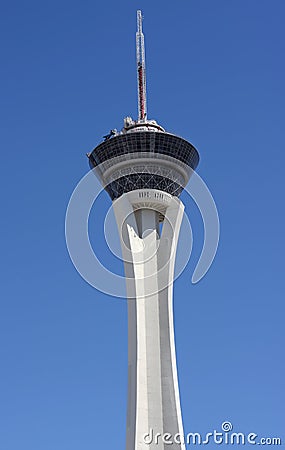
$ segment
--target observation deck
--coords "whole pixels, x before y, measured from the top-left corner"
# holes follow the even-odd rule
[[[154,121],[136,124],[132,122],[121,131],[100,144],[88,155],[90,167],[95,169],[105,189],[113,201],[125,193],[137,189],[157,189],[178,197],[187,183],[193,170],[195,170],[199,162],[199,153],[193,145],[181,137],[168,133]]]

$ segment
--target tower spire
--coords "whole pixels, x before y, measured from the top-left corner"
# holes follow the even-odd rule
[[[147,118],[147,113],[146,90],[146,80],[145,59],[145,55],[144,36],[142,30],[142,14],[141,10],[137,10],[137,21],[136,44],[136,48],[137,70],[137,77],[138,99],[138,121],[145,121]]]

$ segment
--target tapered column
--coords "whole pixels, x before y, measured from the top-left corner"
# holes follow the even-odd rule
[[[141,209],[136,209],[140,206],[136,195],[134,198],[133,192],[125,194],[113,203],[121,240],[127,286],[128,302],[128,396],[127,419],[127,450],[164,450],[168,449],[180,450],[186,448],[183,444],[163,442],[165,433],[170,433],[172,442],[176,434],[183,436],[183,431],[178,386],[173,324],[172,294],[175,256],[179,231],[184,209],[182,202],[175,197],[160,195],[154,190],[148,190],[150,197],[155,200],[147,205],[141,201]],[[159,234],[159,212],[163,206],[165,215],[161,234]]]

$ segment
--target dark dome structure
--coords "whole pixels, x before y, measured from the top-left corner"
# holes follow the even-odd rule
[[[190,143],[182,138],[172,134],[164,132],[162,128],[146,122],[122,131],[98,145],[89,155],[89,162],[91,169],[95,167],[104,187],[109,194],[112,200],[116,199],[126,192],[138,189],[156,189],[164,191],[174,196],[179,196],[199,162],[199,154],[195,147]]]

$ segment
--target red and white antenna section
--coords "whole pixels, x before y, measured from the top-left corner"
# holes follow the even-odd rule
[[[141,131],[146,131],[165,132],[164,128],[159,125],[155,120],[148,120],[147,117],[146,85],[145,51],[144,40],[144,35],[142,31],[142,21],[143,19],[141,10],[137,10],[137,21],[136,44],[137,79],[138,103],[138,120],[134,121],[131,117],[125,117],[124,122],[124,126],[121,133],[125,133]],[[115,130],[111,130],[110,134],[104,137],[109,139],[109,136],[114,135]]]
[[[144,36],[142,30],[142,13],[139,9],[137,12],[137,22],[136,45],[137,67],[137,74],[138,96],[138,121],[147,121],[147,113],[146,90],[146,78],[145,59],[145,55]]]

